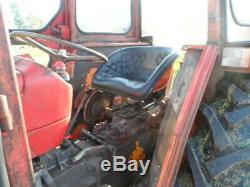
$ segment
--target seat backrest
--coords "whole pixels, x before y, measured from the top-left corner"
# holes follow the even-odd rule
[[[172,48],[160,47],[148,46],[144,46],[146,47],[132,47],[126,48],[119,50],[116,51],[109,56],[109,63],[114,65],[115,67],[120,66],[114,73],[115,73],[119,76],[130,79],[132,80],[145,82],[151,76],[154,71],[167,56],[172,52]],[[112,76],[117,76],[115,74]]]
[[[155,87],[165,73],[169,70],[176,59],[178,55],[173,48],[160,47],[148,46],[133,47],[124,48],[114,52],[110,55],[107,63],[102,65],[97,71],[93,81],[93,85],[98,88],[110,92],[132,98],[139,99],[143,99],[150,95],[154,90]]]

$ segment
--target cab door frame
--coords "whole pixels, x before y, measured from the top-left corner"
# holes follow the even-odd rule
[[[106,34],[100,33],[85,33],[81,32],[77,25],[76,21],[76,0],[70,0],[70,4],[69,8],[70,14],[69,12],[70,20],[71,40],[72,41],[78,43],[99,43],[130,42],[139,42],[139,41],[141,37],[141,5],[140,0],[131,0],[131,27],[128,32],[123,34],[119,34],[105,33]]]

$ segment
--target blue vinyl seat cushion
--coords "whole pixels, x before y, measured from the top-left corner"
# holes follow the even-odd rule
[[[148,95],[152,93],[155,86],[169,67],[171,66],[178,56],[178,54],[171,48],[166,47],[146,46],[141,47],[130,47],[121,49],[114,52],[108,57],[108,62],[102,65],[97,71],[93,81],[93,85],[98,88],[120,95],[138,99],[142,99],[147,97]]]

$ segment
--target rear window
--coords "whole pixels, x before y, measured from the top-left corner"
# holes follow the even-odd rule
[[[131,24],[131,0],[76,0],[76,19],[77,25],[82,32],[89,33],[107,33],[122,34],[126,33],[130,30]]]
[[[228,41],[231,42],[237,42],[250,41],[250,10],[249,12],[250,1],[248,0],[228,0],[227,3],[227,33]]]
[[[8,19],[8,24],[9,29],[26,30],[39,30],[43,28],[50,22],[59,10],[60,8],[61,0],[8,0],[5,2],[7,10],[6,11]]]
[[[250,26],[250,14],[249,10],[250,6],[250,1],[248,0],[230,0],[231,2],[230,1],[231,5],[231,8],[232,12],[235,17],[235,21],[240,24],[242,25],[246,25]]]

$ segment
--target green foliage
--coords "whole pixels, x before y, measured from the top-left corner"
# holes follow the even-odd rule
[[[44,22],[40,19],[37,17],[26,12],[22,11],[20,3],[17,1],[11,1],[10,4],[10,12],[11,10],[13,24],[12,28],[19,29],[31,29],[31,30],[35,29],[39,29],[43,27],[44,26]]]
[[[13,16],[13,18],[14,24],[17,29],[23,28],[25,26],[25,22],[22,15],[19,7],[16,1],[11,1],[10,6],[11,12]]]

